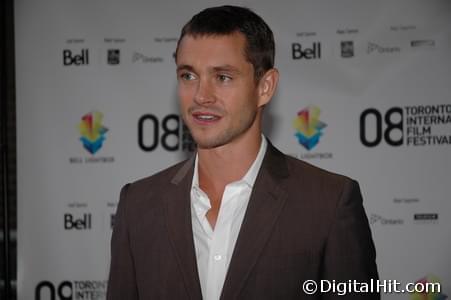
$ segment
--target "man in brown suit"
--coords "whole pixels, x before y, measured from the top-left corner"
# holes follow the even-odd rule
[[[138,299],[203,299],[207,300],[252,299],[379,299],[378,293],[348,293],[343,297],[334,292],[310,294],[301,288],[306,280],[329,280],[337,283],[355,281],[362,283],[378,278],[375,260],[375,251],[358,184],[349,178],[327,172],[283,154],[261,135],[261,123],[263,108],[271,99],[277,86],[279,75],[274,66],[274,41],[272,31],[260,17],[244,7],[224,6],[207,9],[194,16],[183,28],[176,52],[178,87],[182,116],[198,146],[196,155],[155,175],[127,185],[122,189],[112,239],[110,276],[107,299],[133,300]]]

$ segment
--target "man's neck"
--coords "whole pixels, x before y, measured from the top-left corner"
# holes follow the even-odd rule
[[[199,186],[210,186],[210,188],[221,189],[230,183],[242,179],[247,172],[256,158],[261,145],[261,135],[257,135],[251,138],[247,137],[242,137],[242,139],[223,146],[211,149],[198,149],[198,166]]]

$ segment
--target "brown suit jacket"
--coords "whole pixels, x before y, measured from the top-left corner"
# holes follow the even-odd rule
[[[378,294],[350,294],[340,297],[333,293],[308,295],[303,292],[302,283],[306,280],[316,280],[327,279],[339,282],[351,280],[362,282],[378,278],[375,260],[376,254],[367,218],[362,205],[362,199],[358,184],[347,177],[330,173],[283,154],[268,142],[268,148],[254,186],[222,290],[221,300],[242,299],[380,299]],[[116,216],[111,245],[111,264],[107,300],[158,299],[202,299],[192,232],[190,204],[190,191],[193,173],[194,159],[192,158],[152,176],[127,185],[122,190]]]

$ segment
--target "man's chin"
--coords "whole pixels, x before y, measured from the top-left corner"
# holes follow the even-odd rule
[[[196,142],[198,150],[199,149],[213,149],[224,145],[224,143],[220,143],[216,141],[198,141],[200,142]]]
[[[224,145],[228,143],[227,139],[219,137],[205,137],[193,136],[194,141],[196,142],[198,150],[199,149],[211,149],[223,146]]]

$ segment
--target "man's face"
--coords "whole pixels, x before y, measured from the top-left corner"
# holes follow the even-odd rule
[[[240,33],[234,33],[229,35],[205,36],[194,37],[189,35],[182,37],[177,53],[177,65],[178,93],[180,100],[182,116],[194,139],[200,148],[212,148],[224,145],[232,142],[250,131],[251,126],[256,122],[256,117],[259,107],[257,85],[254,78],[254,68],[245,58],[244,52],[245,46],[245,37]],[[260,134],[254,127],[255,134]]]

